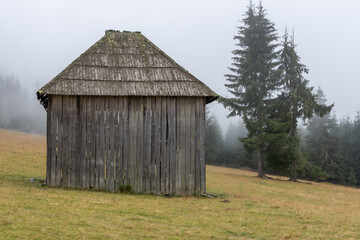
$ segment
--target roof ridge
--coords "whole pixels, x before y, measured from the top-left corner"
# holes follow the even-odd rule
[[[105,34],[107,34],[109,32],[125,33],[141,33],[141,31],[134,31],[124,30],[121,32],[120,30],[108,29],[106,31],[105,29]]]

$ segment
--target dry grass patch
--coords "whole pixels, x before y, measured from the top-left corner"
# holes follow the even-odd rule
[[[103,192],[42,187],[40,181],[29,183],[29,178],[45,179],[45,137],[20,133],[0,129],[0,239],[360,239],[360,190],[323,183],[302,184],[283,181],[257,179],[254,172],[211,166],[207,166],[207,192],[220,196],[214,199],[190,197],[177,197],[169,198],[151,195],[116,194]]]

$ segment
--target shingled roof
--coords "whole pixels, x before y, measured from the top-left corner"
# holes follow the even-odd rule
[[[37,92],[37,96],[46,108],[48,95],[77,95],[100,96],[199,96],[206,97],[208,103],[217,99],[218,95],[178,64],[139,32],[135,32],[107,30],[104,36],[74,61],[65,69]]]

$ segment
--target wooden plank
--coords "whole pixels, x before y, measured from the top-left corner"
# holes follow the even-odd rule
[[[160,160],[160,138],[161,118],[161,107],[162,97],[156,97],[156,101],[155,118],[155,175],[156,187],[156,191],[153,193],[160,194],[161,192],[161,185]]]
[[[72,166],[73,158],[73,115],[72,117],[73,113],[73,97],[71,96],[69,96],[69,136],[69,149],[68,167],[68,187],[73,187],[72,180],[72,172],[73,164]]]
[[[133,109],[133,118],[132,128],[133,140],[129,142],[134,146],[132,148],[133,152],[132,156],[134,156],[130,159],[131,163],[131,173],[132,171],[131,180],[131,184],[134,191],[134,192],[138,192],[138,178],[137,174],[138,172],[137,168],[138,164],[138,150],[139,152],[138,145],[138,114],[139,116],[138,107],[138,98],[136,97],[132,97]]]
[[[135,109],[134,116],[134,127],[133,131],[134,135],[134,143],[133,141],[135,152],[134,151],[133,166],[133,173],[132,184],[134,192],[138,193],[139,191],[139,172],[138,165],[139,167],[140,149],[140,144],[139,140],[140,128],[139,118],[140,112],[140,101],[139,97],[133,97]]]
[[[119,145],[119,97],[114,97],[114,142],[114,191],[118,191],[119,187],[119,150],[120,152]]]
[[[46,172],[46,184],[49,186],[51,186],[51,160],[52,156],[51,149],[52,140],[51,125],[51,107],[52,97],[51,94],[48,98],[47,118],[47,153]]]
[[[109,126],[108,121],[108,97],[105,96],[104,99],[104,125],[103,123],[104,131],[104,177],[105,189],[109,188],[108,187],[107,185],[108,179],[107,179],[109,174],[108,173],[108,154],[109,148],[108,139],[109,134],[108,127]]]
[[[64,165],[63,170],[63,175],[62,173],[63,178],[62,181],[64,182],[63,186],[66,187],[70,187],[70,177],[71,157],[71,118],[71,107],[70,96],[63,96],[64,107],[63,122],[63,132],[65,136],[63,142],[65,146],[63,149],[64,149],[64,162],[63,160]]]
[[[72,96],[69,96],[69,158],[68,165],[68,186],[70,187],[74,187],[74,182],[72,182],[72,178],[73,162],[73,146],[74,144],[73,137],[73,98]]]
[[[79,157],[80,165],[80,187],[82,188],[86,188],[86,167],[87,163],[86,154],[86,106],[87,98],[83,96],[80,96],[80,105],[79,103],[80,109],[79,113],[80,111],[79,118],[80,116],[79,123],[79,129],[80,131],[79,135],[80,145],[80,149],[78,149],[78,151],[80,150],[80,159]]]
[[[129,98],[130,105],[129,112],[129,140],[130,144],[129,161],[129,183],[133,188],[135,191],[134,173],[135,175],[134,169],[135,171],[136,157],[136,143],[135,145],[136,139],[136,112],[136,108],[135,106],[136,102],[134,97],[130,97],[132,98]]]
[[[136,182],[133,180],[135,180],[135,176],[136,156],[136,102],[134,97],[130,97],[129,99],[130,103],[129,120],[129,133],[130,145],[129,174],[129,183],[132,187],[135,192],[136,189],[136,185],[135,187]]]
[[[91,136],[90,132],[91,126],[91,121],[93,117],[92,115],[91,117],[91,97],[88,96],[84,99],[86,99],[84,107],[85,107],[84,111],[85,123],[85,167],[84,172],[85,170],[85,176],[83,184],[84,189],[85,188],[90,188],[90,175],[91,155]]]
[[[91,156],[90,158],[91,150],[90,152],[91,146],[90,134],[91,124],[91,114],[90,116],[91,110],[91,97],[86,96],[84,103],[84,112],[85,136],[85,166],[83,180],[82,184],[83,188],[89,188],[90,186],[90,174]]]
[[[68,187],[71,187],[71,178],[72,160],[72,96],[68,96],[68,138],[69,144],[67,150],[68,150],[67,169],[67,174],[68,178],[67,183],[68,183]]]
[[[90,123],[90,132],[91,142],[90,159],[91,157],[90,164],[90,175],[89,173],[90,181],[90,188],[94,188],[99,189],[99,181],[100,169],[98,165],[99,165],[100,161],[100,114],[98,110],[99,104],[99,98],[97,97],[91,97],[91,113],[88,120]]]
[[[167,174],[168,152],[167,150],[168,146],[168,134],[167,107],[166,107],[168,99],[167,97],[162,97],[160,114],[161,112],[161,120],[160,135],[161,133],[160,140],[160,176],[161,194],[168,194],[167,187],[169,183],[168,181]]]
[[[151,131],[151,157],[149,170],[150,186],[150,192],[152,193],[156,193],[156,189],[155,172],[155,152],[156,144],[155,140],[156,124],[156,97],[153,97],[152,100],[151,110],[152,114],[151,119],[151,126],[152,124]]]
[[[196,145],[195,154],[195,188],[196,194],[200,194],[200,184],[201,186],[200,177],[201,174],[200,169],[200,123],[200,116],[201,102],[201,98],[196,98],[195,120],[195,141]]]
[[[191,119],[191,99],[190,97],[186,97],[185,104],[185,122],[186,120],[185,126],[186,124],[185,131],[185,173],[182,174],[185,174],[185,189],[186,195],[190,195],[190,188],[189,190],[190,184],[190,179],[191,171],[190,173],[191,146],[190,135],[191,137],[191,123],[190,125]]]
[[[176,104],[176,112],[177,110],[176,118],[177,120],[176,125],[177,123],[176,130],[176,175],[175,194],[177,195],[181,195],[182,173],[182,150],[181,145],[182,141],[181,140],[182,130],[182,126],[183,122],[181,120],[182,116],[181,112],[182,108],[182,98],[178,96]]]
[[[147,97],[146,99],[146,103],[145,124],[145,136],[144,141],[145,147],[145,165],[144,169],[145,169],[144,173],[144,177],[145,193],[150,193],[151,189],[150,190],[151,170],[151,140],[152,120],[152,103],[153,97]]]
[[[172,136],[173,141],[171,145],[172,152],[171,153],[171,158],[172,166],[174,166],[174,172],[172,181],[173,189],[174,191],[175,189],[176,183],[176,179],[177,165],[176,166],[177,158],[177,134],[177,115],[176,104],[177,98],[175,97],[173,97],[173,105],[172,109],[173,123],[172,132],[173,130],[173,138]],[[170,192],[173,193],[175,193],[175,191]]]
[[[189,103],[190,109],[190,133],[188,141],[190,142],[190,159],[188,159],[190,167],[189,170],[189,194],[191,195],[195,194],[195,167],[195,148],[196,144],[195,139],[195,113],[196,103],[196,99],[192,97],[191,99],[190,97],[190,105]]]
[[[156,150],[157,152],[157,148],[158,142],[157,144],[158,128],[158,122],[157,118],[158,116],[156,110],[157,112],[157,104],[158,98],[154,97],[154,101],[152,105],[152,113],[153,111],[152,120],[152,127],[151,140],[152,144],[151,151],[152,149],[151,164],[151,193],[156,193],[157,191],[156,186],[157,188],[156,175],[156,167],[157,155]]]
[[[56,186],[61,186],[61,179],[62,155],[62,116],[62,108],[63,110],[62,96],[58,96],[57,99],[58,103],[57,114],[58,123],[57,130],[57,140],[58,142],[57,147],[57,151],[56,170]]]
[[[108,188],[110,191],[114,191],[114,183],[115,179],[114,177],[115,155],[114,151],[115,131],[115,114],[114,116],[115,112],[114,104],[115,98],[113,97],[109,97],[109,146],[110,151],[109,154],[109,167],[110,165],[109,173],[110,173],[108,178],[109,180],[108,184]]]
[[[93,140],[92,137],[93,137],[92,132],[92,122],[95,117],[92,113],[92,97],[87,97],[86,100],[86,109],[85,113],[86,129],[86,169],[85,178],[83,183],[83,187],[88,188],[92,187],[91,186],[91,158],[95,156],[92,156],[91,145],[94,144],[95,146],[95,137]],[[94,141],[94,143],[91,142]],[[93,178],[95,177],[94,175]]]
[[[139,96],[138,101],[138,115],[137,122],[138,126],[137,131],[137,166],[136,168],[137,172],[136,176],[137,186],[137,192],[140,192],[139,193],[143,192],[143,169],[144,149],[143,144],[144,128],[143,130],[144,122],[144,98]]]
[[[186,140],[187,127],[186,104],[187,104],[186,97],[182,97],[184,98],[181,98],[181,114],[180,118],[181,122],[181,130],[180,134],[181,148],[182,155],[181,156],[181,195],[186,195],[187,188],[186,161],[187,154],[186,153],[186,145],[187,147]]]
[[[73,165],[72,172],[72,176],[73,188],[79,188],[80,186],[80,162],[79,160],[80,156],[79,151],[79,122],[79,97],[81,96],[74,96],[73,99],[73,113],[72,117],[73,121],[72,130],[73,130],[72,137],[73,141],[72,152],[72,167]]]
[[[175,194],[176,178],[177,165],[176,164],[176,126],[177,128],[176,121],[176,98],[174,97],[169,97],[168,100],[167,110],[168,114],[168,120],[169,134],[168,141],[169,141],[167,149],[167,181],[169,181],[169,183],[167,183],[167,193],[171,194]]]
[[[75,172],[74,170],[75,176],[75,188],[81,188],[81,168],[80,149],[81,137],[80,132],[81,128],[80,121],[81,109],[81,105],[80,107],[81,99],[80,101],[81,96],[77,96],[75,97],[74,98],[75,102],[74,103],[75,112],[74,117],[75,121],[74,125],[74,129],[75,135],[74,133],[75,146],[74,150],[75,154],[74,165],[75,163]]]
[[[57,130],[56,132],[57,126],[57,120],[56,116],[57,108],[56,96],[53,96],[51,101],[49,105],[51,105],[51,109],[50,113],[51,117],[51,161],[51,175],[50,184],[51,186],[55,186],[56,184],[56,159],[57,155],[56,150],[57,140]]]
[[[203,97],[200,102],[200,110],[199,108],[200,116],[199,124],[200,138],[200,183],[201,183],[200,187],[200,191],[201,193],[205,193],[206,191],[206,187],[205,182],[206,178],[205,173],[206,173],[205,164],[205,144],[204,146],[205,138],[205,102]]]
[[[124,143],[123,152],[123,177],[124,185],[126,185],[130,184],[129,179],[129,173],[130,149],[129,140],[130,142],[129,133],[130,128],[129,123],[129,115],[130,111],[129,106],[129,97],[124,97],[123,120],[124,137],[123,138]]]
[[[148,102],[147,97],[143,97],[143,113],[142,111],[143,118],[142,125],[143,123],[142,132],[141,144],[142,152],[142,156],[141,163],[142,161],[141,178],[141,192],[144,193],[146,192],[146,176],[147,166],[146,159],[147,153],[146,151],[147,147],[146,140],[147,142],[146,133],[147,128],[146,123],[147,115],[146,117],[147,112],[147,108]]]
[[[70,150],[70,145],[69,130],[70,126],[69,113],[69,107],[68,109],[69,103],[69,96],[63,96],[63,118],[62,131],[63,135],[62,136],[62,160],[63,158],[62,165],[62,173],[61,186],[64,187],[68,187],[69,185],[69,180],[68,182],[69,176],[69,162],[70,154],[69,156]]]
[[[110,123],[110,111],[109,107],[110,97],[105,97],[105,127],[104,125],[105,133],[105,160],[104,164],[105,168],[105,185],[107,190],[109,190],[110,172],[110,148],[109,144],[110,136],[110,131],[109,127]]]
[[[119,137],[118,135],[119,140],[119,144],[118,149],[119,147],[118,158],[118,166],[117,164],[118,170],[118,176],[119,186],[123,186],[124,184],[123,174],[124,168],[124,158],[123,154],[124,138],[124,97],[120,97],[119,100]]]
[[[135,97],[134,100],[135,105],[134,128],[134,142],[135,148],[133,170],[133,175],[132,182],[133,188],[135,192],[139,192],[139,172],[138,168],[139,164],[139,159],[140,153],[139,155],[140,148],[139,137],[140,131],[139,127],[140,127],[139,119],[140,111],[139,113],[140,104],[139,97]]]
[[[72,187],[71,181],[72,167],[73,167],[72,164],[72,142],[73,141],[72,136],[73,132],[72,127],[73,123],[72,116],[73,115],[72,108],[72,102],[73,98],[74,97],[70,96],[68,98],[68,119],[69,123],[68,128],[68,137],[69,141],[68,152],[68,163],[67,167],[68,177],[68,187]]]
[[[105,130],[104,126],[105,122],[105,110],[106,112],[105,105],[105,98],[103,97],[98,98],[99,104],[99,127],[100,145],[99,147],[100,151],[99,162],[97,158],[96,160],[97,170],[99,170],[99,174],[98,178],[99,184],[99,189],[104,189],[105,187],[105,137]]]
[[[56,96],[52,96],[51,104],[50,102],[49,105],[51,105],[50,118],[51,116],[51,130],[50,128],[51,136],[51,145],[50,147],[51,155],[50,166],[51,164],[50,171],[50,185],[55,187],[56,183],[56,162],[57,154],[56,150],[57,146],[57,120],[56,115],[57,107]]]
[[[75,120],[74,117],[75,113],[74,104],[74,98],[75,97],[71,96],[69,98],[70,105],[69,103],[70,110],[69,108],[70,129],[69,133],[70,143],[70,149],[69,168],[69,184],[71,188],[74,188],[75,186],[75,175],[74,171],[75,167],[74,161],[75,155],[75,141],[74,136],[75,138],[74,129],[74,124]]]

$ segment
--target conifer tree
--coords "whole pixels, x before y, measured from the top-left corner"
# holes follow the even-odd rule
[[[270,144],[272,148],[268,148],[283,162],[277,165],[284,167],[289,167],[290,173],[290,180],[297,181],[297,170],[301,154],[299,148],[300,144],[298,134],[298,125],[297,123],[299,118],[306,119],[311,119],[315,113],[321,116],[331,111],[332,106],[326,106],[324,102],[316,102],[316,96],[313,92],[313,88],[308,86],[309,81],[305,79],[303,75],[308,73],[308,69],[300,62],[300,58],[295,50],[294,33],[290,40],[286,29],[284,34],[280,56],[280,61],[279,70],[281,74],[281,79],[283,92],[274,102],[277,104],[271,110],[272,114],[276,114],[273,121],[270,125],[270,131],[274,133]],[[269,154],[269,157],[275,157]]]
[[[233,51],[234,56],[232,65],[229,69],[233,73],[225,75],[228,83],[225,85],[233,97],[220,99],[223,105],[231,111],[229,116],[241,115],[248,131],[248,136],[242,139],[245,148],[250,152],[258,151],[258,177],[264,177],[264,157],[266,149],[267,139],[265,130],[267,123],[267,109],[268,101],[272,96],[273,92],[279,85],[276,68],[278,64],[277,59],[278,53],[276,49],[278,45],[276,42],[277,39],[276,30],[273,23],[266,17],[266,11],[260,2],[256,9],[251,2],[243,19],[242,18],[243,25],[239,27],[238,35],[233,36],[239,48]]]
[[[351,186],[356,186],[357,182],[356,176],[355,175],[353,169],[351,169],[349,175],[348,180],[348,184]]]

